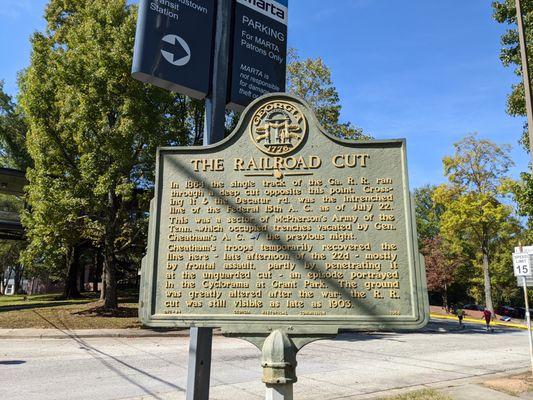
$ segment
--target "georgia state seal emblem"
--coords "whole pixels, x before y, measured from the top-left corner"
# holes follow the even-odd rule
[[[269,155],[279,156],[288,154],[294,151],[301,145],[305,138],[307,131],[307,122],[302,112],[294,105],[288,102],[282,101],[272,101],[264,105],[257,110],[252,119],[250,130],[252,140],[257,147],[263,152]]]

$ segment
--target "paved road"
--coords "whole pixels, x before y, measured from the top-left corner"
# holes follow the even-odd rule
[[[458,331],[452,322],[433,322],[424,332],[407,334],[344,334],[339,339],[316,342],[304,348],[298,356],[298,382],[295,387],[295,399],[362,399],[392,389],[424,385],[445,387],[467,379],[502,372],[518,371],[528,366],[528,351],[525,331],[497,329],[493,334],[484,332],[479,326],[469,326],[465,331]],[[139,398],[162,399],[183,399],[186,380],[188,339],[181,337],[143,338],[100,338],[84,339],[73,337],[66,339],[0,339],[0,385],[2,398],[13,400],[67,400],[88,399],[109,400]],[[253,346],[242,340],[215,337],[212,377],[212,400],[264,399],[264,388],[261,383],[260,352]]]

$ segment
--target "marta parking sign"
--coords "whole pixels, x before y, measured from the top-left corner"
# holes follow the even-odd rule
[[[162,88],[200,99],[205,97],[209,92],[215,9],[215,0],[141,0],[139,6],[139,12],[132,71],[133,77],[145,83],[151,83]]]
[[[236,110],[242,110],[254,100],[267,93],[285,92],[287,45],[288,0],[237,0],[235,5],[233,50],[229,107]]]

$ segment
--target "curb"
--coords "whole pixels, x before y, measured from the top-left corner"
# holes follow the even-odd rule
[[[509,323],[504,322],[500,321],[493,321],[491,325],[513,328],[518,329],[527,330],[527,327],[521,324]],[[436,319],[458,321],[457,317],[453,316],[454,317],[440,314],[435,314],[431,313],[429,317]],[[463,318],[464,323],[465,322],[482,325],[486,325],[484,322],[477,319],[467,318]]]
[[[188,337],[190,333],[188,329],[177,331],[130,330],[73,330],[39,329],[0,329],[0,339],[16,340],[35,339],[72,339],[103,338],[135,338]],[[215,330],[214,335],[220,335],[220,332]]]
[[[103,329],[83,330],[39,329],[0,329],[0,340],[49,339],[68,339],[109,338],[156,338],[189,337],[189,329],[173,330],[128,329]],[[524,325],[495,321],[492,325],[516,329],[527,330]],[[430,313],[431,319],[457,321],[456,317]],[[465,317],[462,321],[480,325],[486,325],[479,320]],[[221,336],[220,329],[215,329],[213,333],[216,336]]]

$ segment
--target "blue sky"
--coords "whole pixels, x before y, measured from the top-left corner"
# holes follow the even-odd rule
[[[504,68],[499,61],[500,35],[506,29],[491,18],[491,0],[402,1],[392,0],[289,0],[289,45],[297,49],[302,57],[322,57],[331,70],[343,104],[342,119],[351,121],[377,138],[407,138],[411,187],[444,182],[441,158],[453,152],[453,144],[468,133],[475,132],[498,143],[511,143],[516,166],[512,174],[527,170],[529,157],[517,143],[522,131],[524,119],[505,115],[506,97],[512,84],[520,82],[510,69]],[[44,28],[43,13],[46,0],[0,0],[0,79],[5,80],[7,93],[16,94],[16,73],[28,65],[30,53],[29,37],[33,32]]]

